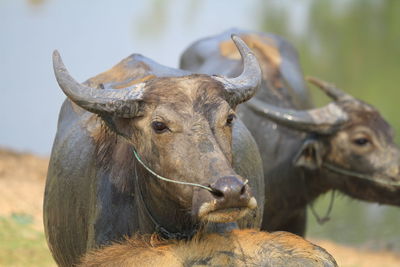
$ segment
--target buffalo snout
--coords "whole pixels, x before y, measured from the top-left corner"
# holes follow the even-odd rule
[[[193,200],[193,212],[196,217],[202,221],[207,221],[223,223],[236,221],[244,216],[251,210],[255,209],[257,206],[257,202],[251,193],[250,186],[239,176],[231,175],[233,176],[225,176],[220,178],[210,185],[211,191],[202,190],[195,192]]]
[[[248,191],[247,185],[241,180],[234,176],[226,176],[219,179],[214,183],[210,185],[211,190],[212,189],[211,193],[217,201],[217,205],[223,208],[240,207],[246,207],[251,197]]]

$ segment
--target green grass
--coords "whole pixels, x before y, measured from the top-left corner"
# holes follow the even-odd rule
[[[56,266],[52,258],[46,243],[45,237],[43,233],[32,228],[33,219],[30,215],[20,214],[13,214],[12,216],[6,217],[0,217],[0,266],[45,266]]]

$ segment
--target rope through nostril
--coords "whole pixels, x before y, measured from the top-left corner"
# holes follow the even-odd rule
[[[143,167],[157,178],[166,182],[174,183],[184,185],[192,186],[201,188],[210,191],[211,194],[218,198],[220,198],[224,197],[224,193],[220,190],[212,187],[212,185],[205,186],[200,184],[187,182],[173,180],[159,175],[152,170],[142,161],[134,147],[132,147],[132,149],[133,153],[137,160]],[[248,179],[246,179],[243,183],[243,185],[240,191],[241,196],[242,195],[246,192],[246,188],[245,188],[248,183]]]
[[[248,181],[247,179],[242,182],[241,180],[237,179],[236,178],[236,182],[228,179],[225,179],[229,177],[224,177],[220,179],[215,183],[207,186],[211,189],[210,192],[215,198],[223,198],[228,197],[229,199],[232,194],[234,195],[237,194],[237,195],[242,196],[246,194]]]
[[[217,189],[215,189],[211,187],[212,191],[210,191],[212,195],[216,197],[217,198],[222,198],[224,197],[224,193],[221,191]]]
[[[159,175],[152,170],[145,164],[143,162],[139,156],[135,148],[133,147],[132,146],[133,153],[137,160],[143,167],[157,178],[166,182],[174,183],[184,185],[192,186],[201,188],[207,190],[211,192],[213,191],[213,187],[212,189],[211,186],[205,186],[200,184],[187,182],[173,180]]]

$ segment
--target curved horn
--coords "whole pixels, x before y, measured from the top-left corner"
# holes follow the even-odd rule
[[[144,82],[131,87],[117,90],[113,89],[105,89],[103,90],[89,87],[75,81],[69,73],[64,65],[60,55],[56,49],[53,53],[53,67],[56,78],[59,85],[68,98],[81,107],[91,112],[98,114],[114,114],[120,117],[129,118],[134,117],[137,113],[139,109],[138,101],[141,100],[145,86]]]
[[[323,107],[309,110],[296,110],[277,107],[266,103],[256,99],[251,99],[246,105],[251,109],[257,113],[260,114],[277,123],[297,130],[301,130],[309,132],[314,132],[322,134],[329,134],[335,131],[337,128],[348,120],[347,114],[338,106],[334,103],[331,103]]]
[[[315,77],[309,76],[307,76],[306,79],[309,82],[324,91],[324,93],[336,101],[353,99],[354,97],[338,88],[332,84],[326,82],[319,79]]]
[[[238,77],[234,78],[230,78],[218,76],[213,76],[213,78],[223,83],[225,90],[227,94],[226,99],[231,106],[236,106],[236,105],[246,101],[252,97],[260,86],[262,78],[261,70],[257,59],[253,53],[248,47],[243,40],[236,35],[232,34],[231,38],[234,42],[240,53],[243,61],[243,71]]]

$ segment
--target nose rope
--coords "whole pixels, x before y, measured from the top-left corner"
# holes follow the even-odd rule
[[[200,184],[187,182],[173,180],[159,175],[152,170],[147,166],[144,163],[140,158],[136,150],[136,149],[133,148],[133,152],[135,156],[138,161],[143,167],[157,178],[164,181],[178,184],[187,185],[197,187],[213,192],[213,190],[212,188],[208,186],[209,187]]]
[[[148,171],[152,174],[157,178],[166,182],[174,183],[184,185],[192,186],[201,188],[207,190],[211,192],[215,192],[214,191],[210,186],[205,186],[200,184],[173,180],[159,175],[152,170],[147,166],[144,163],[139,156],[135,148],[132,148],[134,154],[139,163]],[[248,182],[247,178],[242,185],[246,185]]]
[[[318,224],[322,225],[331,219],[330,215],[333,208],[334,201],[335,195],[335,190],[332,190],[331,195],[331,197],[328,209],[326,211],[324,216],[323,217],[319,216],[319,215],[315,209],[313,203],[314,199],[310,198],[309,193],[308,187],[306,186],[305,179],[305,172],[301,170],[300,175],[301,173],[302,185],[304,186],[301,186],[307,203],[308,208],[309,207],[312,214],[316,220]]]
[[[380,184],[387,185],[396,186],[400,186],[400,182],[388,181],[384,181],[378,180],[372,176],[364,174],[341,168],[332,164],[325,162],[323,163],[323,167],[324,167],[331,171],[341,174],[351,176],[370,181]]]
[[[153,224],[155,229],[153,230],[161,237],[170,240],[172,239],[177,240],[188,240],[192,238],[197,232],[198,228],[198,224],[193,226],[191,231],[189,232],[172,232],[168,230],[159,223],[158,222],[152,214],[146,203],[143,198],[143,194],[138,179],[140,178],[138,177],[136,165],[134,169],[135,175],[135,192],[136,192],[138,196],[137,201],[138,199],[139,206],[143,206],[144,208],[144,212],[146,213]]]
[[[310,209],[318,224],[322,225],[331,219],[330,215],[332,210],[335,196],[335,191],[334,189],[331,193],[331,197],[328,209],[323,217],[320,217],[314,208],[312,201],[309,205]]]

